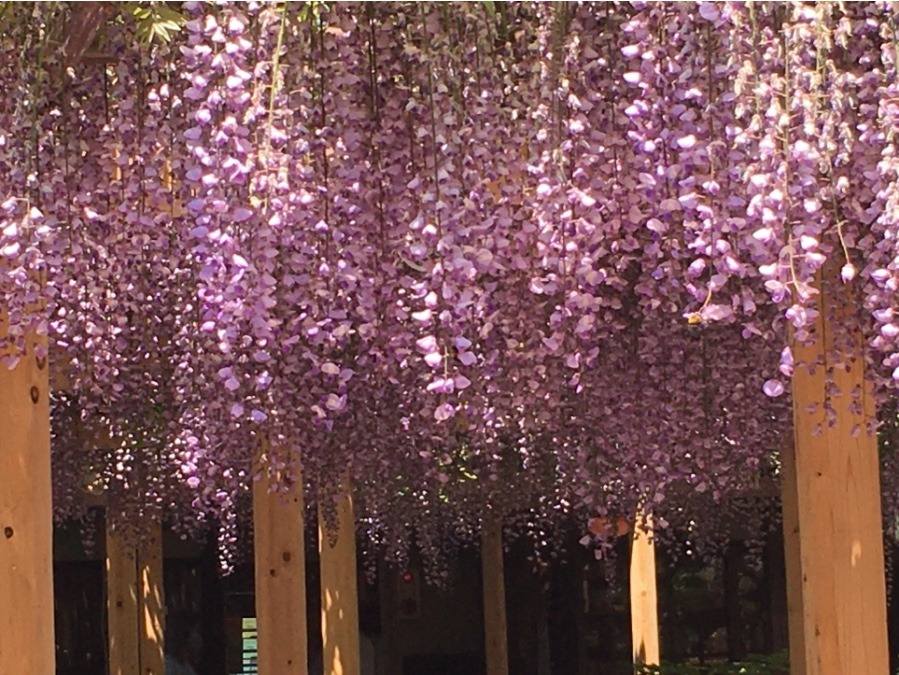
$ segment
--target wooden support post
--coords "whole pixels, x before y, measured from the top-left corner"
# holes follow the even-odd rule
[[[140,624],[139,628],[141,668],[140,675],[165,675],[164,649],[165,603],[164,598],[162,528],[157,523],[148,538],[139,545],[137,556],[137,573],[139,582]]]
[[[253,484],[254,548],[255,562],[255,594],[258,640],[258,671],[260,675],[307,675],[307,642],[303,492],[302,479],[297,479],[288,492],[270,492],[271,479],[265,474]]]
[[[333,533],[329,533],[322,512],[319,512],[319,547],[321,574],[321,628],[322,634],[324,675],[360,675],[360,649],[355,529],[351,489],[346,480],[336,502],[338,528],[336,541],[332,545]]]
[[[161,527],[155,524],[149,538],[136,547],[122,534],[107,525],[106,551],[109,675],[164,675],[164,624],[165,608],[163,584]]]
[[[504,569],[504,555],[501,522],[496,520],[485,520],[481,535],[481,544],[485,641],[486,663],[486,675],[508,675],[509,668],[508,661],[507,626]]]
[[[805,657],[803,674],[888,673],[888,650],[878,452],[876,436],[867,432],[876,415],[872,392],[866,379],[862,336],[854,320],[857,302],[852,296],[855,285],[837,282],[837,275],[828,274],[835,279],[824,283],[818,296],[818,312],[812,344],[793,344],[793,354],[796,365],[793,377],[794,442],[791,479],[784,481],[784,515],[795,509],[799,546],[799,573],[787,542],[788,582],[793,587],[788,595],[793,604],[801,597],[800,619]]]
[[[26,673],[30,675],[53,675],[55,668],[50,451],[49,382],[47,357],[36,357],[35,346],[46,347],[46,338],[33,337],[28,340],[28,351],[12,370],[0,365],[0,673]],[[6,319],[0,312],[0,335],[6,335]]]
[[[133,673],[140,673],[140,638],[137,567],[137,550],[127,543],[123,536],[107,525],[106,538],[106,560],[108,655],[110,675],[129,675]]]
[[[660,665],[660,659],[655,555],[654,542],[651,538],[652,534],[652,518],[638,510],[634,525],[631,543],[630,574],[629,576],[633,658],[636,665]]]

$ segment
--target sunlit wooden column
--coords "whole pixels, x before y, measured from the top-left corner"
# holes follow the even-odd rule
[[[336,503],[338,529],[336,533],[328,531],[323,513],[319,511],[319,547],[321,574],[321,626],[323,645],[324,675],[360,675],[360,650],[355,529],[351,488],[348,481],[343,481]]]
[[[793,476],[784,483],[784,512],[795,509],[799,540],[799,573],[788,571],[788,583],[802,585],[788,594],[793,603],[800,601],[804,656],[803,673],[843,675],[849,673],[888,673],[888,649],[878,452],[876,436],[867,432],[876,415],[872,393],[865,376],[863,338],[853,319],[858,302],[852,295],[856,285],[839,283],[837,274],[827,274],[836,281],[826,283],[817,298],[819,313],[814,329],[812,344],[793,344],[795,367],[793,382],[794,435]],[[828,419],[825,404],[834,411]]]
[[[650,516],[638,511],[632,530],[629,580],[631,625],[633,658],[636,665],[659,665],[660,661],[658,612],[656,577],[655,548],[652,536],[652,521]]]
[[[481,549],[486,662],[486,675],[508,675],[507,625],[504,570],[504,553],[502,537],[502,525],[500,521],[487,519],[484,523],[481,535]]]
[[[137,573],[139,585],[139,637],[140,641],[141,675],[164,675],[164,644],[165,606],[163,576],[163,550],[162,529],[160,525],[155,524],[147,538],[139,544],[137,554]]]
[[[265,474],[253,484],[254,549],[255,561],[255,594],[258,640],[258,671],[260,675],[307,675],[307,640],[303,492],[302,480],[296,479],[288,492],[271,492],[272,478]]]
[[[33,337],[29,339],[27,352],[12,370],[0,365],[0,673],[26,673],[30,675],[52,675],[55,671],[50,452],[49,381],[46,357],[38,357],[35,352],[36,345],[46,346],[46,338]],[[0,311],[0,335],[6,335],[6,319]]]
[[[107,626],[109,671],[110,675],[128,675],[132,673],[140,673],[140,625],[139,616],[137,551],[126,539],[107,524],[106,539]]]
[[[137,547],[121,533],[107,525],[106,546],[108,655],[110,675],[164,675],[164,642],[165,608],[163,581],[162,531],[160,525],[154,525],[148,536]]]

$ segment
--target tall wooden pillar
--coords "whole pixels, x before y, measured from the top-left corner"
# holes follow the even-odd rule
[[[108,526],[106,536],[107,604],[109,675],[164,675],[164,643],[165,605],[163,588],[162,549],[162,534],[160,526],[154,525],[149,537],[136,547],[120,533]]]
[[[652,522],[650,517],[638,511],[634,524],[631,545],[630,570],[629,578],[633,660],[636,665],[659,665],[660,660],[655,553],[654,542],[651,538]]]
[[[321,572],[321,626],[323,645],[324,675],[360,675],[360,648],[355,529],[351,488],[346,480],[336,502],[337,516],[337,538],[332,545],[333,533],[328,532],[322,512],[319,513],[319,548]]]
[[[162,528],[156,524],[148,538],[139,545],[137,556],[137,571],[139,586],[139,594],[138,599],[140,604],[139,627],[141,663],[141,675],[165,675],[164,654],[165,602],[164,595]]]
[[[301,479],[297,479],[287,493],[270,491],[271,480],[265,475],[253,485],[254,546],[255,562],[255,593],[258,641],[258,671],[260,675],[307,675],[307,641],[303,487]]]
[[[33,337],[29,341],[27,352],[13,369],[0,365],[0,673],[27,673],[31,675],[53,675],[55,669],[50,452],[49,379],[46,357],[36,357],[36,345],[46,346],[46,338]],[[6,334],[6,319],[0,312],[0,334]]]
[[[485,520],[481,535],[481,544],[485,641],[486,663],[486,675],[508,675],[509,668],[508,663],[507,627],[502,530],[502,522],[495,520]]]
[[[789,596],[794,612],[798,601],[805,656],[802,674],[888,673],[888,653],[878,451],[876,437],[868,432],[868,424],[876,418],[874,400],[865,377],[863,339],[852,320],[857,305],[852,295],[855,285],[825,282],[818,297],[819,315],[815,324],[812,344],[794,344],[793,404],[795,441],[792,455],[785,466],[793,472],[784,483],[784,517],[794,511],[798,528],[798,574],[789,541],[786,546],[787,562],[795,568],[788,572]]]
[[[137,551],[119,534],[107,526],[106,537],[106,562],[108,655],[110,675],[127,675],[131,673],[140,673],[140,633],[137,567]]]

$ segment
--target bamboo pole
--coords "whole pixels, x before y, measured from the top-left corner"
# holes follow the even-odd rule
[[[254,545],[255,565],[255,590],[258,642],[258,675],[307,675],[307,639],[303,494],[302,480],[297,479],[286,493],[270,492],[271,480],[266,474],[253,483]]]
[[[348,481],[344,481],[336,503],[338,528],[336,533],[328,533],[322,511],[319,512],[319,548],[321,571],[321,625],[323,648],[324,675],[360,675],[360,647],[355,534],[352,495]]]
[[[50,452],[49,378],[46,356],[36,357],[35,347],[47,348],[46,337],[31,336],[26,353],[14,368],[0,367],[0,673],[39,675],[53,675],[55,669]],[[6,318],[0,312],[0,335],[6,335]]]
[[[644,665],[651,666],[660,664],[659,636],[656,579],[655,549],[652,537],[652,518],[638,509],[632,533],[629,584],[633,660],[636,666]]]
[[[796,365],[793,377],[794,448],[786,466],[793,472],[784,483],[784,509],[787,514],[794,510],[798,527],[799,569],[787,543],[789,598],[801,624],[804,663],[800,672],[818,675],[888,672],[888,651],[877,436],[869,432],[876,415],[872,391],[865,377],[863,338],[854,319],[856,304],[851,296],[853,285],[827,282],[818,296],[818,313],[811,344],[793,344]],[[825,405],[832,407],[832,414],[827,416]]]
[[[486,675],[508,675],[509,668],[508,661],[507,627],[502,530],[502,523],[496,520],[485,520],[481,535],[481,544],[485,641],[486,663]]]

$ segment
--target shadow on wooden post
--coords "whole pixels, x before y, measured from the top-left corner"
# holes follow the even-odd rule
[[[161,525],[155,523],[148,538],[140,543],[137,550],[137,570],[139,586],[139,602],[141,675],[165,675],[164,654],[165,604],[163,581],[163,538]]]
[[[319,511],[319,546],[321,577],[321,622],[324,675],[360,675],[361,666],[358,605],[355,527],[351,487],[348,480],[344,480],[336,498],[337,532],[329,532],[323,514]]]
[[[136,549],[128,544],[124,538],[107,524],[106,542],[107,629],[108,633],[108,659],[110,675],[127,675],[131,673],[140,673],[140,652],[138,587]]]
[[[108,630],[109,675],[165,675],[164,653],[165,606],[163,581],[162,527],[156,523],[147,538],[136,546],[123,535],[107,525],[106,542],[107,624]]]

